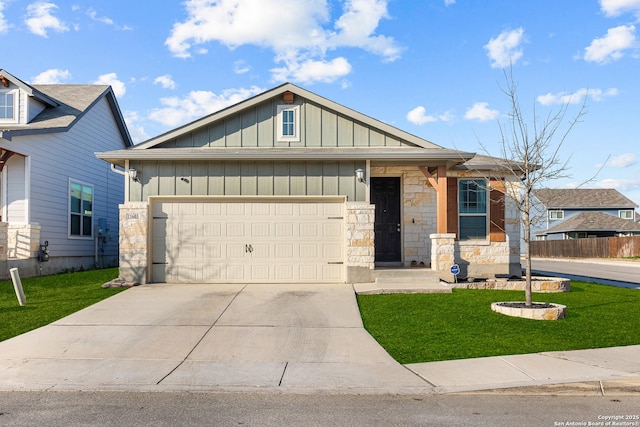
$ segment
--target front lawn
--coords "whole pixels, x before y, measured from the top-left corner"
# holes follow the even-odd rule
[[[31,330],[48,324],[117,293],[126,288],[102,289],[101,285],[113,279],[118,277],[118,268],[96,270],[22,279],[23,287],[26,299],[26,305],[20,307],[11,281],[0,281],[0,342],[7,339]]]
[[[365,327],[378,342],[398,361],[404,364],[492,356],[607,347],[640,344],[640,291],[574,281],[570,293],[534,294],[534,301],[559,303],[567,306],[567,318],[556,321],[539,321],[506,316],[492,312],[490,306],[492,302],[505,301],[524,301],[524,291],[497,291],[454,289],[452,294],[420,294],[362,295],[357,297]]]

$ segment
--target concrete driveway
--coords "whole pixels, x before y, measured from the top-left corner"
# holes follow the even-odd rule
[[[42,328],[0,343],[0,390],[32,390],[55,389],[88,390],[263,390],[308,392],[428,392],[434,390],[430,384],[392,359],[363,328],[352,285],[182,285],[150,285],[133,288]]]

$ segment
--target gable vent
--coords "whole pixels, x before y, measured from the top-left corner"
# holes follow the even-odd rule
[[[293,93],[289,91],[285,91],[283,94],[283,102],[286,104],[292,104],[294,101],[294,95]]]

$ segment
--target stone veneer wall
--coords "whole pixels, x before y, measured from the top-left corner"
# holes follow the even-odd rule
[[[8,224],[6,238],[7,258],[21,259],[38,258],[40,240],[40,232],[41,228],[39,224]]]
[[[120,272],[119,277],[125,281],[142,284],[146,283],[146,278],[148,258],[149,206],[147,202],[126,202],[128,203],[119,205],[120,210],[119,217],[120,224],[119,231],[119,267]]]
[[[521,276],[520,253],[520,225],[519,212],[513,199],[505,197],[505,229],[506,237],[505,242],[478,241],[466,242],[455,241],[455,234],[434,234],[430,236],[434,246],[432,253],[432,267],[443,280],[453,281],[454,277],[450,272],[451,265],[458,264],[460,268],[459,278],[489,278],[497,276]]]
[[[371,281],[371,273],[374,268],[375,256],[374,236],[375,206],[367,203],[348,203],[346,205],[346,252],[347,282],[352,283],[367,282]]]
[[[429,235],[437,232],[437,195],[435,191],[429,184],[426,177],[414,166],[383,166],[371,168],[371,176],[378,177],[401,177],[402,205],[403,258],[402,263],[408,267],[412,261],[423,262],[428,265],[431,259],[431,242]]]

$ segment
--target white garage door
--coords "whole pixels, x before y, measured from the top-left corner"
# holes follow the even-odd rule
[[[344,204],[342,200],[304,200],[277,201],[261,199],[171,200],[158,199],[152,202],[152,282],[234,283],[344,282]]]

